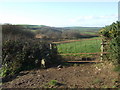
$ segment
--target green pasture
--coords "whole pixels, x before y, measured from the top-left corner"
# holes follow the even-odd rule
[[[60,54],[73,53],[93,53],[100,52],[100,46],[101,40],[100,40],[96,38],[95,40],[85,40],[72,42],[68,43],[58,44],[57,47],[58,51]]]
[[[95,35],[99,33],[97,32],[93,31],[95,32],[89,31],[81,31],[82,35],[83,34]]]
[[[35,33],[37,30],[31,30],[31,32]]]

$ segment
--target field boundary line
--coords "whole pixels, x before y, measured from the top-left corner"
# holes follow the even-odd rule
[[[71,62],[75,63],[79,62],[77,63],[82,62],[97,62],[95,63],[99,62],[97,63],[102,62],[104,61],[102,61],[98,60],[100,61],[97,60],[95,61],[66,61],[64,62],[69,62],[73,63]]]
[[[101,38],[97,39],[87,39],[75,40],[70,40],[57,42],[53,42],[51,43],[57,44],[64,43],[68,43],[77,41],[81,41],[92,40],[101,40]]]
[[[110,52],[98,52],[96,53],[71,53],[59,54],[60,55],[73,55],[86,54],[96,54],[94,55],[101,54],[106,54]]]

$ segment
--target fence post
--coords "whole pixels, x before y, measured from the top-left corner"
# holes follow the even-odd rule
[[[104,52],[103,47],[103,38],[102,41],[101,46],[100,50],[101,48],[101,53],[100,58],[101,56],[101,62],[103,59],[103,50]]]
[[[50,43],[50,48],[51,50],[55,48],[57,48],[56,45],[57,44]]]
[[[52,44],[50,42],[50,48],[52,51],[53,47]]]
[[[104,50],[104,46],[106,45],[105,41],[106,42],[103,38],[102,40],[101,47],[101,53],[100,58],[101,56],[101,62],[103,60],[104,52],[105,48]]]

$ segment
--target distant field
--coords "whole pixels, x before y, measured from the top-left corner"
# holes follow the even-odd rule
[[[79,31],[83,34],[87,34],[94,35],[98,34],[98,31]]]
[[[86,40],[78,41],[67,43],[60,44],[57,46],[59,54],[60,53],[61,54],[74,53],[93,53],[100,52],[100,46],[101,40],[98,39],[97,41],[97,37],[95,41],[95,39],[93,40]]]
[[[36,32],[38,30],[31,30],[31,32]]]

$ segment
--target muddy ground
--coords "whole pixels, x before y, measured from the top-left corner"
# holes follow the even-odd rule
[[[10,78],[13,80],[6,82],[3,83],[3,88],[114,88],[119,87],[117,81],[118,83],[118,73],[113,70],[114,66],[112,64],[108,63],[104,62],[106,63],[90,63],[78,64],[74,64],[71,66],[63,66],[63,68],[59,69],[57,67],[46,69],[40,69],[36,70],[24,71],[20,72],[18,75],[14,76],[14,79]]]

